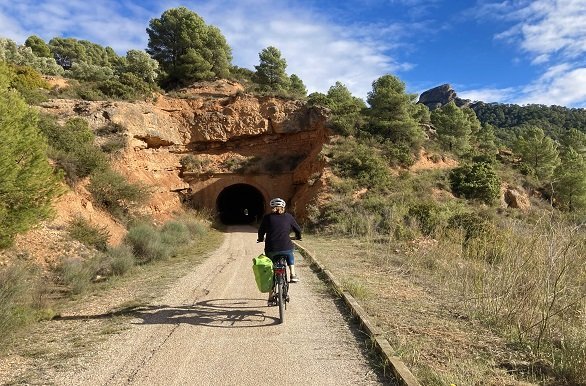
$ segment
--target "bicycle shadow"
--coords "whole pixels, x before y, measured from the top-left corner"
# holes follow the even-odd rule
[[[102,314],[92,315],[58,316],[52,320],[72,320],[105,319],[120,316],[129,316],[138,319],[131,324],[145,325],[160,324],[172,324],[177,325],[182,324],[220,328],[260,328],[279,324],[279,318],[268,315],[265,311],[261,310],[262,306],[252,305],[250,301],[267,301],[264,299],[214,299],[198,302],[192,305],[171,306],[167,305],[137,306]]]

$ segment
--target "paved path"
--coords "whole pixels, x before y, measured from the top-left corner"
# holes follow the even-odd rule
[[[253,257],[262,252],[263,244],[257,244],[255,230],[251,227],[231,227],[222,246],[190,274],[181,279],[160,301],[139,311],[131,329],[113,337],[93,358],[90,363],[79,363],[86,370],[61,373],[56,380],[56,384],[71,385],[366,385],[382,384],[380,380],[369,366],[362,353],[356,338],[330,296],[326,295],[323,285],[302,261],[298,261],[300,282],[290,286],[292,299],[288,306],[285,324],[278,324],[278,308],[266,306],[266,294],[261,294],[256,287],[251,267]]]

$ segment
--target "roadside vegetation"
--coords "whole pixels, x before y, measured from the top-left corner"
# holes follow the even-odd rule
[[[184,214],[157,227],[149,221],[136,220],[129,226],[128,233],[120,245],[114,246],[107,245],[108,235],[107,230],[81,218],[72,219],[68,229],[70,236],[84,245],[77,258],[63,257],[49,271],[43,272],[24,258],[0,270],[0,342],[6,343],[18,335],[22,328],[37,321],[51,319],[57,315],[61,307],[69,300],[81,299],[88,294],[115,285],[119,278],[135,275],[147,266],[164,262],[168,265],[186,260],[193,260],[217,245],[217,233],[212,230],[210,220],[197,212]]]
[[[184,218],[156,227],[131,215],[148,197],[148,187],[131,183],[110,168],[110,159],[125,145],[122,127],[112,125],[93,132],[82,118],[62,122],[37,114],[29,105],[39,104],[50,98],[71,98],[91,100],[149,100],[158,92],[170,92],[197,82],[223,78],[240,81],[249,93],[305,100],[309,106],[324,106],[331,112],[330,126],[335,134],[321,154],[333,176],[328,180],[329,198],[309,208],[306,226],[319,238],[350,239],[354,243],[338,255],[337,265],[348,265],[344,284],[389,331],[389,340],[425,384],[482,384],[489,376],[498,385],[503,378],[547,384],[586,384],[586,232],[586,111],[558,106],[485,104],[481,102],[459,107],[452,102],[430,111],[392,74],[375,79],[366,100],[355,97],[342,82],[337,82],[325,93],[308,93],[300,77],[287,73],[287,62],[277,47],[268,46],[259,53],[259,64],[250,70],[232,65],[232,52],[221,31],[185,7],[171,8],[149,22],[147,51],[129,50],[124,56],[90,41],[57,37],[47,41],[31,35],[23,45],[0,37],[0,249],[9,246],[16,236],[51,215],[50,202],[66,187],[86,182],[95,203],[128,227],[128,235],[119,247],[110,247],[106,231],[84,219],[73,219],[68,229],[71,237],[87,247],[80,259],[64,260],[51,272],[61,296],[77,296],[142,266],[182,255],[174,246],[205,239],[207,226],[201,219]],[[443,321],[465,320],[470,326],[487,329],[505,342],[496,353],[475,344],[457,350],[449,347],[459,338],[422,328],[411,336],[400,332],[408,327],[393,325],[389,283],[382,289],[384,274],[413,281],[437,301]],[[53,316],[51,291],[39,281],[39,271],[23,262],[0,268],[0,340],[18,326]],[[297,158],[227,159],[221,168],[241,173],[262,169],[277,171],[295,168]],[[184,172],[209,173],[215,166],[196,156],[185,156],[181,161]],[[69,86],[50,89],[45,77],[65,77]],[[432,166],[421,170],[414,168],[423,153]],[[368,277],[363,270],[384,273]],[[105,137],[99,147],[95,135]]]
[[[414,303],[424,308],[441,305],[460,318],[472,321],[497,334],[509,344],[480,347],[472,341],[461,343],[473,346],[455,352],[447,347],[450,338],[442,338],[431,328],[421,327],[428,339],[402,335],[400,331],[389,335],[389,340],[424,384],[502,384],[509,377],[541,384],[586,384],[586,341],[584,312],[586,308],[586,234],[584,229],[586,189],[586,170],[583,166],[586,134],[579,130],[554,127],[561,110],[555,107],[554,119],[547,121],[546,107],[528,109],[534,113],[539,112],[539,119],[518,120],[514,128],[496,127],[479,120],[471,107],[458,108],[452,102],[429,113],[421,112],[396,78],[386,76],[374,82],[368,97],[369,107],[365,108],[348,93],[340,93],[341,84],[334,85],[327,94],[311,94],[308,102],[327,106],[333,111],[332,126],[340,135],[321,151],[334,175],[330,180],[331,196],[310,210],[307,225],[317,237],[313,242],[346,284],[348,292],[356,294],[379,323],[392,330],[401,329],[393,319],[403,317],[417,329],[417,316],[388,313],[392,299],[381,302],[381,286],[392,274],[398,282],[407,276],[435,299],[435,305]],[[505,188],[526,192],[523,207],[507,208],[503,196]],[[420,148],[426,149],[431,166],[421,171],[411,170]],[[330,251],[322,245],[341,238],[353,240],[343,245],[344,253]],[[585,113],[567,110],[566,125],[578,127]],[[508,359],[496,352],[485,357],[482,352],[496,348],[512,356]],[[441,167],[444,159],[453,160],[459,166]],[[438,350],[447,352],[438,363]],[[444,314],[444,322],[454,317]]]

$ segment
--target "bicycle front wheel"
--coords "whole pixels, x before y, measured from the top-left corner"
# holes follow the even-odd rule
[[[282,279],[280,279],[278,285],[278,301],[279,311],[280,323],[284,323],[285,302],[286,301],[284,295],[284,284]]]

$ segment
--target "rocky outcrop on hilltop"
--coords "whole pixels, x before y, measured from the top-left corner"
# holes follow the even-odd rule
[[[443,84],[422,93],[419,99],[418,103],[424,104],[426,106],[431,110],[438,108],[452,101],[454,101],[457,106],[460,107],[468,106],[470,102],[469,100],[459,98],[456,93],[449,84]]]

